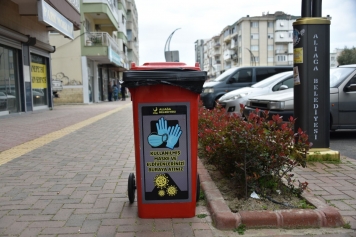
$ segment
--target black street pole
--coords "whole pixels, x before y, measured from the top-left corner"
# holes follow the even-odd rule
[[[297,119],[295,125],[295,132],[300,128],[308,134],[310,140],[313,144],[312,148],[329,148],[330,144],[330,25],[330,21],[326,18],[321,17],[321,0],[302,0],[302,18],[297,19],[293,24],[294,61],[294,117]]]

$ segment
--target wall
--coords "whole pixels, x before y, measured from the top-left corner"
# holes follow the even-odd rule
[[[29,35],[36,38],[41,41],[45,43],[49,43],[48,32],[46,26],[38,22],[38,16],[20,16],[19,13],[18,5],[10,0],[0,0],[0,25],[4,26],[25,35]]]
[[[81,35],[79,31],[74,31],[74,40],[70,40],[66,38],[59,34],[50,34],[49,38],[50,38],[51,45],[56,45],[56,53],[51,54],[52,68],[52,80],[61,80],[63,85],[63,90],[58,93],[60,97],[53,100],[55,104],[70,103],[83,103],[83,84],[81,64],[80,38],[85,36]]]
[[[54,104],[69,104],[78,103],[82,104],[83,102],[83,89],[81,88],[64,88],[60,93],[60,98],[53,98]]]

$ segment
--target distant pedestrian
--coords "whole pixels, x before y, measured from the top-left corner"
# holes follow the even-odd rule
[[[125,101],[126,97],[126,89],[123,85],[122,83],[121,85],[121,89],[122,101]]]
[[[113,91],[113,89],[109,83],[108,88],[108,101],[112,101]]]
[[[118,100],[119,90],[118,86],[115,84],[114,83],[113,89],[112,87],[114,101],[117,101]]]

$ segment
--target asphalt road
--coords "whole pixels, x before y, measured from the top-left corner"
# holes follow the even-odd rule
[[[335,132],[331,132],[330,135],[330,147],[332,150],[336,150],[340,151],[340,154],[348,157],[354,159],[356,159],[356,130],[336,130]]]

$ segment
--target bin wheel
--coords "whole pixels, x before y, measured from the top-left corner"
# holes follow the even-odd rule
[[[196,196],[196,202],[198,202],[200,197],[200,181],[199,174],[197,174],[197,178],[196,191],[197,189],[196,193],[197,191]]]
[[[136,188],[135,179],[135,175],[132,173],[130,173],[128,179],[128,194],[129,200],[131,204],[134,202],[135,198],[135,192]]]

